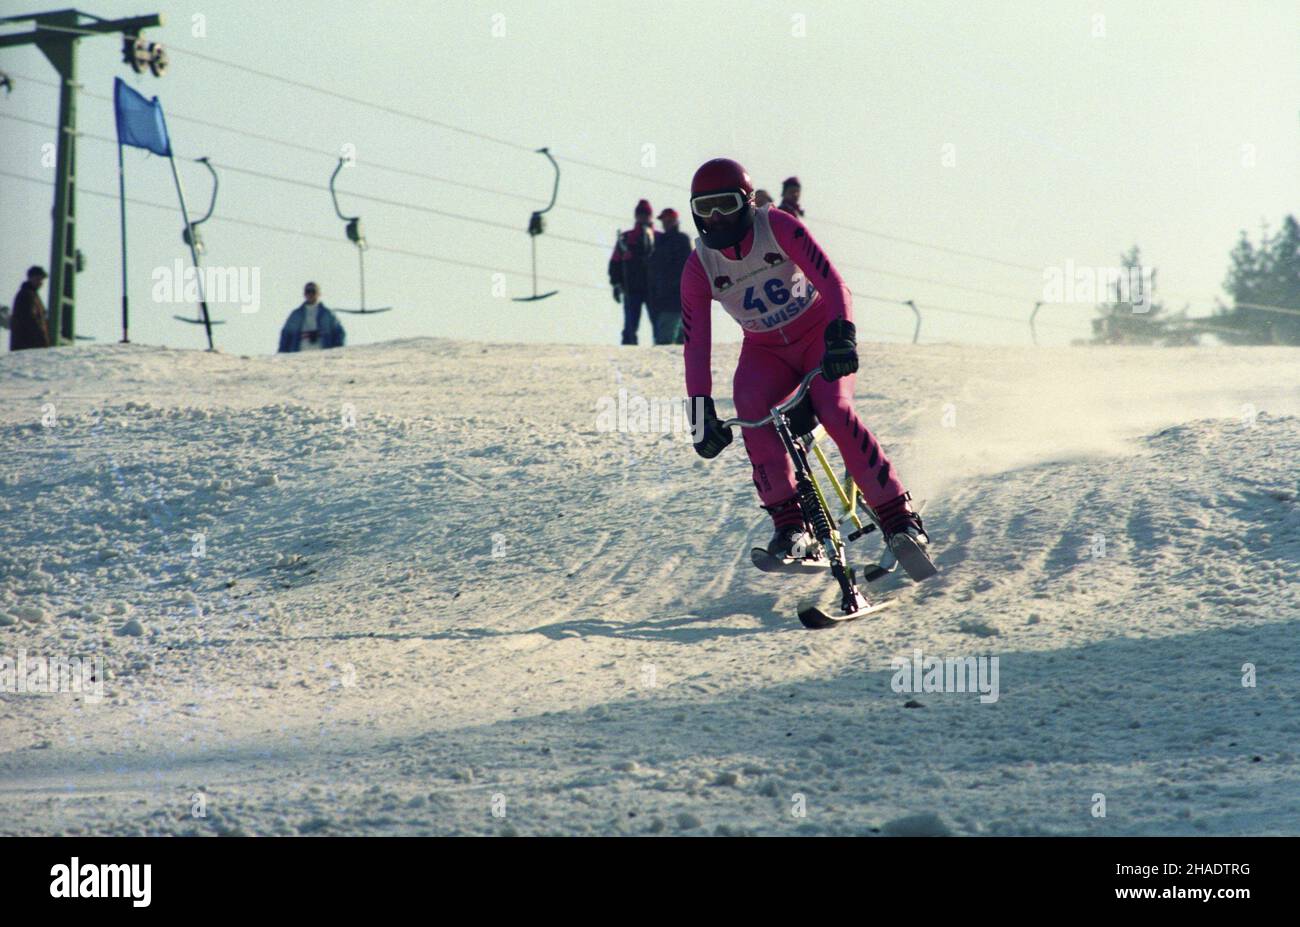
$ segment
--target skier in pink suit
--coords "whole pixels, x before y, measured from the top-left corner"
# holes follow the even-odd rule
[[[752,181],[740,163],[719,158],[702,164],[692,180],[692,212],[700,237],[682,272],[681,291],[686,385],[693,419],[702,413],[703,422],[695,422],[696,452],[707,459],[715,456],[732,441],[732,432],[722,427],[712,399],[710,301],[716,299],[745,330],[732,393],[739,418],[759,419],[792,393],[807,372],[820,366],[824,376],[814,379],[809,392],[813,411],[840,451],[850,473],[881,522],[885,538],[910,574],[908,548],[916,547],[923,556],[928,541],[920,517],[910,509],[909,496],[881,446],[853,409],[855,374],[858,367],[850,290],[800,218],[769,206],[754,207]],[[796,494],[793,466],[773,426],[741,431],[758,493],[776,528],[767,552],[787,560],[802,559],[815,543],[803,519]]]

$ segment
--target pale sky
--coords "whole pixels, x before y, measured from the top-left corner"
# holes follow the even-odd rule
[[[259,273],[261,311],[216,306],[218,347],[236,353],[269,353],[306,279],[320,282],[327,306],[359,305],[357,259],[325,192],[239,173],[234,168],[325,186],[342,145],[355,144],[358,164],[340,176],[344,212],[362,214],[368,238],[367,302],[397,309],[376,317],[343,317],[352,344],[423,335],[498,341],[617,343],[622,317],[606,286],[605,265],[616,227],[628,227],[637,198],[678,209],[691,233],[686,191],[695,166],[713,156],[735,157],[774,195],[789,173],[801,177],[807,222],[852,286],[861,340],[911,340],[910,311],[864,297],[912,298],[923,305],[923,340],[1028,344],[1027,319],[1049,267],[1111,265],[1135,242],[1155,268],[1165,305],[1206,315],[1218,295],[1238,230],[1276,224],[1300,203],[1300,8],[1293,0],[1017,2],[455,3],[388,2],[96,2],[87,9],[106,18],[161,11],[167,22],[147,35],[173,49],[165,77],[136,77],[121,62],[117,38],[89,38],[80,43],[80,126],[88,135],[114,136],[110,93],[115,75],[163,103],[177,155],[224,165],[216,217],[203,227],[208,264]],[[188,257],[166,161],[128,148],[127,195],[169,207],[128,206],[133,342],[201,348],[202,329],[171,321],[194,307],[153,303],[151,273]],[[106,342],[121,336],[116,146],[85,137],[80,146],[79,244],[89,263],[78,279],[78,331]],[[28,264],[49,262],[50,186],[8,177],[54,178],[41,156],[52,130],[0,117],[0,301],[9,302]],[[16,89],[0,99],[0,115],[53,124],[57,98],[52,67],[32,48],[0,51]],[[563,159],[559,201],[538,244],[540,271],[559,295],[535,304],[509,301],[530,291],[527,216],[550,196],[551,169],[532,149],[545,145]],[[1041,342],[1061,345],[1088,333],[1089,305],[1052,305],[1039,313]],[[222,66],[188,50],[464,129],[457,132]],[[205,211],[210,185],[201,165],[181,163],[192,211]],[[186,116],[321,150],[319,155],[197,124]],[[740,331],[715,308],[714,340],[737,340]],[[230,218],[301,231],[310,238],[232,224]],[[506,270],[507,297],[494,295],[491,267]],[[435,255],[475,267],[386,252],[383,247]],[[846,229],[846,225],[937,247],[927,248]],[[3,0],[4,16],[40,7]],[[940,311],[935,307],[1006,317],[1005,321]],[[414,173],[504,192],[469,190]],[[975,251],[1007,264],[950,254]]]

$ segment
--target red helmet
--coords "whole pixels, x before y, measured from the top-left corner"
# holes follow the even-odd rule
[[[751,178],[743,166],[732,159],[720,158],[708,161],[698,168],[693,178],[691,188],[692,216],[706,246],[716,250],[738,245],[752,226],[754,213],[753,198],[754,188]],[[701,216],[701,208],[707,211]]]
[[[706,162],[698,168],[692,180],[691,192],[692,198],[700,194],[738,190],[747,195],[752,194],[754,190],[752,180],[744,167],[733,159],[718,158]]]

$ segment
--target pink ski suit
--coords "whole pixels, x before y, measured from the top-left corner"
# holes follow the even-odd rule
[[[738,246],[721,251],[707,249],[698,239],[681,277],[686,384],[689,396],[712,395],[710,301],[717,298],[746,331],[733,381],[733,399],[739,418],[758,419],[791,394],[804,375],[822,363],[825,327],[834,318],[852,321],[851,292],[800,219],[767,205],[757,211],[754,224]],[[839,449],[849,471],[873,510],[905,493],[903,487],[877,440],[861,421],[852,406],[856,376],[852,375],[828,382],[819,377],[811,384],[811,400],[815,414]],[[790,499],[795,493],[793,466],[773,426],[743,430],[743,439],[760,499],[769,508]],[[756,243],[764,250],[761,261],[753,252]]]

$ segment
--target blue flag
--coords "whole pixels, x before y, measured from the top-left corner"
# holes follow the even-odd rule
[[[161,105],[157,97],[149,100],[119,79],[115,77],[114,92],[116,123],[119,144],[143,148],[159,155],[171,157],[172,152]]]

